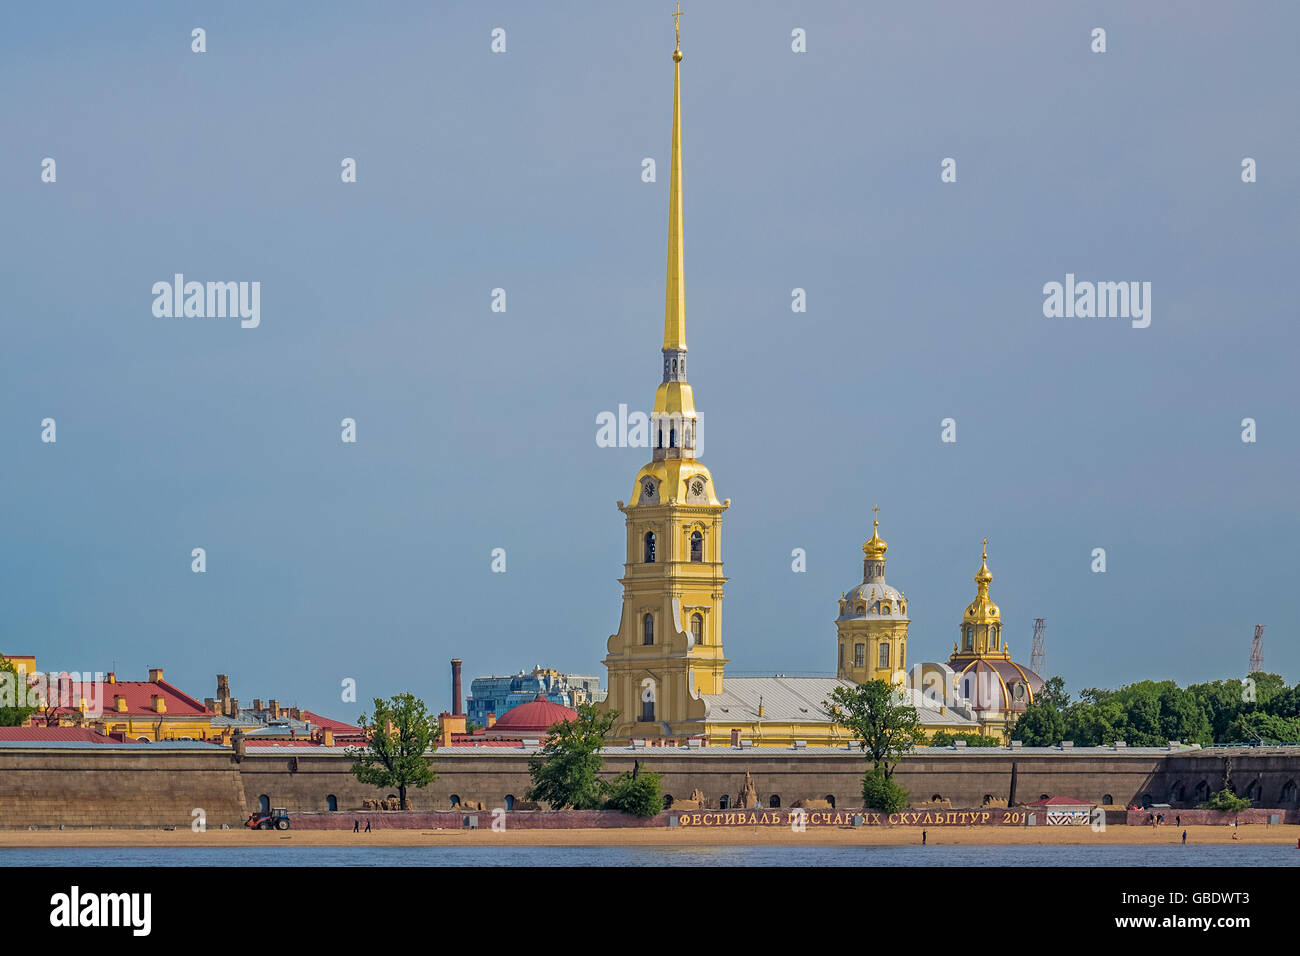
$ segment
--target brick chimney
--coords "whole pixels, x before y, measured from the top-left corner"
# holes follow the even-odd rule
[[[114,695],[114,707],[117,712],[123,713],[127,712],[127,702],[125,696],[121,695]]]
[[[115,672],[108,672],[106,676],[107,683],[111,684],[115,684],[116,682]]]
[[[225,715],[236,719],[239,715],[239,703],[237,699],[231,698],[230,700],[229,713]]]
[[[254,699],[253,704],[253,710],[260,713],[263,709],[263,703],[261,699]]]
[[[148,672],[149,676],[149,682],[154,683],[162,682],[164,679],[164,673],[162,668],[150,668]]]
[[[486,726],[489,730],[494,727],[497,720],[497,715],[493,712],[489,712],[486,716]]]
[[[462,660],[457,658],[450,661],[452,672],[452,677],[453,715],[462,715],[464,712],[463,708],[461,668],[462,668]]]
[[[280,715],[280,708],[277,700],[269,700],[269,708],[272,719],[279,719]]]
[[[158,694],[152,694],[151,698],[154,711],[159,714],[164,714],[167,712],[166,707],[165,696]]]
[[[326,727],[323,731],[323,745],[326,747],[334,747],[334,738],[333,731]]]

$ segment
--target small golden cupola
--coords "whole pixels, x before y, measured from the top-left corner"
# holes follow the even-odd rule
[[[973,578],[978,588],[975,598],[967,607],[963,617],[958,645],[954,649],[955,656],[1008,657],[1008,653],[1003,643],[1001,631],[1002,625],[1000,609],[991,599],[989,588],[994,576],[987,566],[987,537],[983,542],[981,566]]]

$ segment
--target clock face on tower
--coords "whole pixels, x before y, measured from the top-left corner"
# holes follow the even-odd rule
[[[650,499],[654,499],[656,491],[656,487],[653,480],[648,479],[643,482],[642,491],[645,498]]]

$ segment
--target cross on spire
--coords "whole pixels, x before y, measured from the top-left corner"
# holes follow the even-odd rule
[[[672,15],[675,23],[676,43],[675,53],[680,53],[680,26],[679,19],[682,14],[680,7],[680,0],[676,4],[676,12]]]

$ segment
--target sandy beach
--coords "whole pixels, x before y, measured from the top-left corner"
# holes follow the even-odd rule
[[[203,834],[187,830],[0,830],[0,850],[7,847],[145,847],[346,846],[363,845],[386,846],[734,846],[821,845],[870,846],[913,845],[921,843],[921,827],[811,827],[799,834],[785,827],[685,829],[673,827],[660,829],[490,830],[377,830],[369,834],[340,830],[291,831],[209,830]],[[1161,828],[1116,826],[1095,833],[1088,827],[1037,827],[989,828],[933,827],[927,829],[928,845],[1144,845],[1181,843],[1182,828],[1170,826]],[[1189,844],[1268,844],[1295,847],[1300,837],[1300,825],[1255,825],[1236,828],[1221,826],[1187,826]]]

